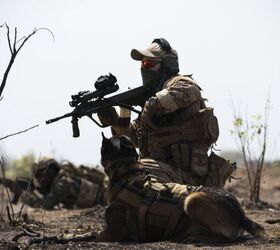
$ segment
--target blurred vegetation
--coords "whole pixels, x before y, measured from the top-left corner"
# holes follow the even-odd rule
[[[15,179],[17,177],[31,177],[31,168],[34,162],[35,162],[35,158],[34,153],[27,153],[20,158],[15,160],[12,160],[9,164],[6,170],[6,177],[11,179]]]
[[[271,166],[274,167],[280,167],[280,160],[276,160],[272,162]]]

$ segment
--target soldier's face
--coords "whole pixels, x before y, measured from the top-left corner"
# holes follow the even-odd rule
[[[159,58],[154,58],[152,59],[147,57],[143,57],[141,64],[141,68],[143,68],[151,71],[155,71],[155,72],[159,71],[159,70],[161,66],[161,59]]]

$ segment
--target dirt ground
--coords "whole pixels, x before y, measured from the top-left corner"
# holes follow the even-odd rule
[[[271,238],[261,239],[256,239],[246,234],[236,242],[228,244],[223,243],[207,244],[201,242],[197,243],[191,242],[180,243],[166,242],[159,242],[139,244],[123,243],[96,243],[92,241],[83,241],[63,243],[45,242],[30,244],[30,240],[35,237],[25,236],[21,237],[16,241],[11,240],[16,236],[19,236],[23,231],[23,226],[13,226],[2,223],[0,226],[0,249],[96,249],[152,249],[230,249],[280,249],[280,167],[275,167],[264,170],[262,182],[261,199],[267,202],[267,205],[259,209],[245,208],[246,213],[248,217],[260,223],[272,236]],[[100,231],[104,223],[104,206],[96,206],[92,208],[80,210],[61,210],[47,211],[40,209],[24,208],[25,220],[25,225],[41,235],[46,237],[64,235],[64,237],[76,236],[87,233]],[[242,204],[246,204],[249,192],[246,180],[245,171],[241,169],[236,172],[234,176],[242,179],[234,180],[230,183],[227,183],[226,188],[235,194]],[[18,207],[14,209],[19,209],[19,205]]]

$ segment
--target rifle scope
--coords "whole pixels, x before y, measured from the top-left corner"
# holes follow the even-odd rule
[[[72,101],[68,102],[71,107],[76,107],[81,103],[85,103],[95,98],[103,98],[104,96],[117,91],[119,88],[118,84],[116,84],[117,80],[115,76],[110,73],[109,74],[100,76],[97,80],[94,85],[95,85],[96,90],[92,92],[90,91],[81,91],[77,94],[71,96],[72,100]]]
[[[113,86],[117,81],[116,77],[110,73],[109,74],[100,76],[95,83],[95,88],[98,90],[105,89]]]

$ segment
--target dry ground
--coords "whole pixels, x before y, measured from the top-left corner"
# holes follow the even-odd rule
[[[262,184],[261,199],[267,202],[268,206],[258,209],[246,208],[245,210],[248,216],[262,225],[272,234],[276,236],[269,239],[255,239],[248,235],[246,235],[235,243],[227,244],[184,243],[160,242],[140,244],[122,243],[71,242],[63,244],[49,243],[32,244],[28,249],[144,249],[223,249],[280,249],[280,181],[280,167],[274,167],[269,169],[265,169]],[[104,206],[97,206],[91,209],[75,210],[65,210],[45,211],[41,209],[37,209],[25,208],[26,220],[29,228],[45,236],[69,235],[73,234],[76,235],[88,232],[101,230],[104,222]],[[32,238],[26,236],[19,239],[16,243],[12,243],[12,238],[22,232],[22,226],[13,227],[3,223],[0,226],[0,249],[19,249],[26,246],[25,243]],[[246,182],[245,171],[242,169],[235,173],[235,177],[241,177],[241,180],[234,180],[225,186],[238,197],[242,204],[246,204],[248,190]]]

